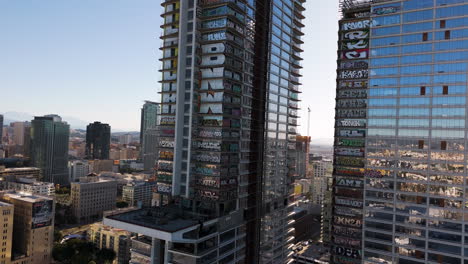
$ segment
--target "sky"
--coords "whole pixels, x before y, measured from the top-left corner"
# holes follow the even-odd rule
[[[71,116],[88,122],[97,121],[109,123],[113,128],[121,130],[138,130],[140,125],[140,110],[144,100],[158,101],[159,58],[161,11],[160,0],[21,0],[0,0],[0,60],[0,113],[9,112],[21,112],[37,115],[54,113],[64,116]],[[310,123],[310,136],[314,139],[333,138],[334,99],[335,94],[338,0],[319,1],[315,0],[307,0],[305,6],[304,53],[301,104],[302,109],[300,130],[303,135],[307,135],[307,107],[311,108]]]

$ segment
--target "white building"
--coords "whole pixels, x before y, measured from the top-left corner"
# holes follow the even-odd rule
[[[77,160],[73,161],[69,161],[69,171],[70,181],[73,182],[77,180],[81,177],[83,177],[87,176],[90,172],[90,166],[88,162],[89,161],[80,160]]]
[[[323,201],[325,197],[329,180],[332,176],[333,165],[331,160],[321,160],[312,162],[312,203],[316,205],[322,205]]]
[[[25,178],[21,178],[17,180],[19,181],[13,182],[1,182],[5,189],[10,189],[14,190],[18,192],[24,192],[34,194],[44,195],[49,196],[53,196],[55,193],[55,188],[53,183],[41,182],[36,181],[35,179]]]

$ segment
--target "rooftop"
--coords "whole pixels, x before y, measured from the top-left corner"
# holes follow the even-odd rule
[[[25,202],[32,202],[30,203],[46,200],[54,200],[46,196],[36,195],[35,194],[17,193],[8,192],[3,195],[17,200],[27,201]]]
[[[132,211],[111,215],[107,216],[106,218],[127,223],[141,226],[166,232],[176,232],[183,229],[198,225],[202,222],[209,220],[209,218],[205,215],[185,211],[178,207],[173,205],[162,207],[156,207],[140,209]]]
[[[40,170],[39,168],[33,167],[22,167],[18,168],[10,168],[0,169],[0,172],[12,172],[25,171],[36,170]]]

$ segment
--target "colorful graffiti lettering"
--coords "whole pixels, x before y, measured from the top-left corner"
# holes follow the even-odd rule
[[[337,126],[348,127],[365,127],[366,125],[366,120],[364,119],[347,119],[343,120],[337,120]]]
[[[379,15],[390,14],[398,12],[400,10],[400,6],[388,6],[386,7],[375,8],[372,10],[372,14]]]
[[[362,201],[354,200],[347,198],[341,198],[335,197],[335,204],[344,206],[348,206],[356,208],[362,208],[363,204],[363,202]]]
[[[368,38],[369,34],[369,31],[351,31],[353,32],[348,32],[344,34],[344,39],[347,40],[363,39]]]
[[[365,108],[367,105],[367,103],[365,99],[356,99],[354,100],[341,100],[337,102],[337,107],[344,108]]]
[[[361,254],[360,250],[352,249],[339,246],[334,246],[334,250],[335,254],[348,257],[357,258],[361,258]]]
[[[368,84],[368,81],[340,81],[339,84],[339,88],[367,88]]]
[[[367,49],[357,49],[359,50],[355,50],[343,52],[342,57],[342,59],[363,59],[368,58],[368,56],[369,50]]]
[[[341,167],[335,167],[335,174],[346,176],[353,176],[362,177],[364,174],[364,169],[351,168]]]
[[[366,112],[365,110],[353,109],[346,110],[342,109],[338,109],[337,112],[337,117],[339,117],[343,118],[343,117],[347,118],[351,118],[366,117]]]
[[[351,50],[358,49],[362,49],[367,48],[369,43],[368,40],[364,39],[358,39],[360,40],[356,40],[347,42],[343,42],[342,44],[342,48],[344,49]]]
[[[364,159],[356,157],[336,157],[336,164],[340,165],[351,166],[360,167],[364,167]]]
[[[362,233],[361,230],[347,227],[334,226],[333,231],[336,234],[341,235],[358,238],[361,237]]]
[[[339,78],[344,79],[363,79],[368,78],[368,72],[370,72],[366,69],[364,70],[344,70],[339,73]]]
[[[348,238],[334,236],[333,240],[336,244],[346,246],[356,247],[360,247],[361,243],[361,241],[359,240]]]
[[[347,217],[335,216],[334,219],[334,223],[340,225],[356,227],[361,227],[362,225],[362,219],[355,219]]]
[[[350,30],[367,28],[371,27],[371,23],[373,23],[369,20],[361,20],[359,21],[355,21],[344,23],[342,25],[342,30]]]
[[[340,215],[345,216],[358,218],[356,217],[362,217],[362,212],[360,209],[345,207],[335,206],[334,209],[334,214],[336,215]]]
[[[358,61],[344,61],[340,63],[340,68],[343,69],[363,68],[368,68],[368,61],[364,60],[360,60]]]
[[[363,194],[362,190],[358,190],[343,188],[339,188],[335,187],[335,194],[340,196],[352,198],[356,198],[358,199],[362,198]]]
[[[354,139],[339,139],[338,144],[340,146],[346,146],[359,147],[363,147],[365,145],[365,141],[364,140]]]
[[[364,137],[365,135],[365,130],[339,130],[339,131],[338,135],[342,137]]]

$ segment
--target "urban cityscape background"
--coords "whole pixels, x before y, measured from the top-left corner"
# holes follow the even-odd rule
[[[346,0],[315,3],[298,0],[167,0],[145,5],[152,10],[136,18],[138,24],[147,15],[152,18],[152,26],[141,25],[142,32],[157,38],[136,49],[152,60],[144,71],[150,74],[151,91],[147,97],[137,86],[121,87],[58,88],[56,82],[38,82],[19,67],[25,55],[13,57],[24,49],[25,31],[34,19],[19,24],[18,18],[30,14],[17,3],[6,3],[7,11],[4,19],[12,26],[6,30],[9,66],[0,66],[0,70],[6,73],[0,106],[0,218],[1,239],[0,264],[58,263],[71,264],[303,264],[438,263],[457,264],[468,263],[468,179],[467,143],[468,0]],[[50,2],[39,8],[51,5],[61,12],[54,17],[69,21],[64,15],[76,5]],[[127,19],[144,9],[141,5],[125,13],[114,5],[113,20],[121,14]],[[53,52],[51,46],[45,51],[38,47],[53,41],[42,35],[39,46],[30,48],[42,56]],[[132,79],[134,70],[129,65],[112,74]],[[51,10],[35,15],[44,26],[52,21],[44,15]],[[91,3],[85,2],[74,16],[73,23]],[[125,24],[128,31],[133,22],[123,19],[123,24],[114,25],[113,31]],[[40,87],[52,83],[57,94]],[[62,53],[62,47],[53,55],[73,61]],[[88,20],[75,27],[86,31]],[[90,13],[91,21],[103,20]],[[122,42],[131,45],[138,37]],[[62,83],[67,76],[56,74]],[[67,100],[59,98],[66,90]]]

